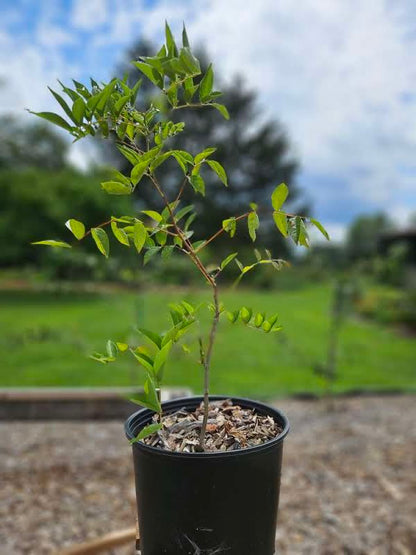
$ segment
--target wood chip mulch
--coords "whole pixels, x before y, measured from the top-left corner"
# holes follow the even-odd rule
[[[271,416],[258,414],[254,409],[243,408],[229,400],[210,402],[205,443],[205,451],[211,452],[220,451],[220,452],[237,450],[260,445],[276,437],[281,433],[282,429]],[[176,452],[194,453],[200,451],[199,439],[203,418],[203,406],[202,403],[193,413],[184,409],[162,416],[162,429],[156,433],[149,436],[143,440],[145,444],[165,450]],[[158,417],[155,414],[154,419],[156,423]]]
[[[367,397],[336,400],[330,410],[325,401],[279,400],[275,405],[289,417],[291,429],[284,446],[281,492],[275,552],[282,555],[416,555],[416,475],[415,470],[416,422],[416,396],[410,396]],[[135,526],[136,516],[132,454],[120,421],[34,422],[0,422],[0,555],[51,555],[78,542],[95,539],[109,532]],[[134,546],[113,550],[116,555],[135,555]],[[247,507],[248,511],[255,513],[256,507]]]

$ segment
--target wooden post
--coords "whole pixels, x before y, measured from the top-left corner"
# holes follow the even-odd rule
[[[139,549],[139,535],[138,528],[134,527],[110,533],[98,539],[93,540],[81,543],[59,551],[54,555],[92,555],[106,551],[107,551],[115,547],[119,547],[128,543],[132,543],[136,540],[136,549]]]

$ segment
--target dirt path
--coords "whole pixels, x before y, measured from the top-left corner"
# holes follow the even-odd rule
[[[293,555],[367,554],[372,555],[412,555],[416,553],[416,471],[416,398],[411,396],[338,400],[330,412],[324,402],[281,401],[277,404],[290,417],[292,430],[285,445],[285,451],[277,543],[279,553]],[[130,449],[125,441],[121,424],[112,422],[86,423],[51,422],[34,424],[14,423],[0,423],[0,553],[6,555],[51,553],[58,548],[134,524],[134,493]]]

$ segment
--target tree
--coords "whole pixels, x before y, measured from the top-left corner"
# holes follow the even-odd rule
[[[13,169],[0,171],[0,197],[2,201],[0,205],[0,266],[11,266],[40,263],[48,253],[33,248],[30,243],[40,236],[58,237],[66,233],[62,223],[75,212],[87,222],[94,222],[106,218],[115,205],[122,211],[128,211],[132,205],[125,197],[114,200],[107,197],[100,188],[99,183],[107,174],[86,175],[72,169],[66,169],[56,172],[31,168],[17,172]],[[71,238],[71,233],[66,229],[67,236]]]
[[[22,170],[35,167],[50,170],[58,170],[66,167],[66,156],[68,148],[68,143],[61,135],[52,128],[46,124],[38,123],[27,125],[20,120],[10,115],[0,117],[0,169]]]
[[[367,215],[360,215],[352,222],[347,233],[346,246],[347,256],[352,260],[357,260],[366,258],[370,258],[376,255],[377,251],[380,234],[392,228],[392,222],[385,214],[381,213]]]
[[[230,121],[226,121],[216,110],[185,110],[174,113],[174,122],[183,121],[187,132],[175,138],[175,145],[181,149],[196,153],[200,151],[207,145],[216,145],[217,149],[215,156],[218,161],[227,168],[230,186],[228,191],[224,191],[210,171],[204,171],[203,176],[210,194],[195,202],[201,216],[195,226],[195,237],[208,236],[221,226],[221,222],[230,212],[235,213],[244,212],[248,203],[253,202],[259,205],[260,212],[276,185],[281,182],[289,183],[291,192],[289,206],[298,199],[299,193],[294,183],[298,168],[298,164],[291,154],[289,140],[280,123],[274,120],[262,121],[262,114],[258,108],[256,94],[245,86],[241,78],[236,78],[232,84],[222,87],[223,95],[220,100],[226,105],[230,114]],[[287,255],[287,244],[274,234],[274,223],[269,219],[265,219],[259,233],[265,245],[276,249],[281,254]],[[173,190],[177,188],[179,183],[183,177],[174,160],[166,162],[159,170],[159,178]],[[141,57],[149,55],[155,50],[147,40],[139,40],[127,53],[127,60],[137,60]],[[119,76],[128,75],[128,85],[135,83],[142,74],[133,66],[127,62],[117,70]],[[138,96],[138,106],[143,106],[151,95],[155,95],[156,89],[147,80],[143,80],[143,84]],[[147,203],[155,200],[152,188],[142,186],[139,198]],[[116,155],[114,161],[122,172],[128,170],[128,164],[124,157]],[[207,69],[206,54],[201,52],[197,55],[200,60],[203,74]],[[238,233],[239,242],[249,243],[248,233]],[[191,192],[187,191],[183,199],[190,202],[193,200]],[[106,159],[115,150],[104,146]],[[298,204],[296,209],[306,214],[308,210]]]

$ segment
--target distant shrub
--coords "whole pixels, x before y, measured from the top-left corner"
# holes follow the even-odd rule
[[[377,288],[369,291],[363,294],[356,304],[357,312],[363,316],[373,319],[382,324],[402,324],[416,330],[416,290],[410,291],[389,288]]]

